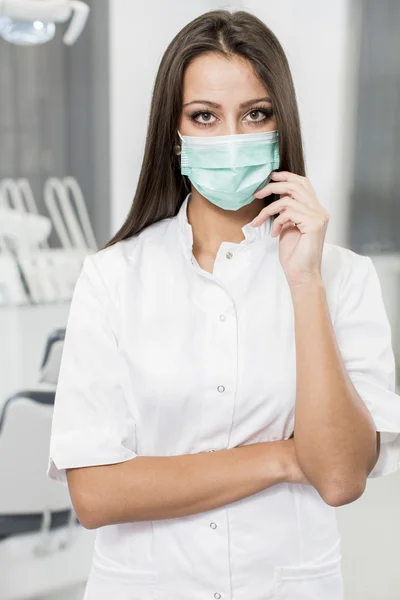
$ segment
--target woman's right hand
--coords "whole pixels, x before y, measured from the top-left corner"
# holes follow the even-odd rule
[[[312,485],[303,472],[298,461],[295,446],[294,438],[292,437],[286,440],[281,440],[283,454],[284,468],[284,472],[283,481],[290,483],[298,483]]]

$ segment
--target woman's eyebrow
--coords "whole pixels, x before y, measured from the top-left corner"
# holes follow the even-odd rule
[[[272,103],[271,98],[267,97],[262,97],[264,98],[258,98],[250,100],[247,101],[240,104],[240,108],[246,108],[254,104],[263,101]],[[189,105],[198,103],[200,104],[204,104],[215,107],[215,108],[220,109],[221,105],[217,103],[206,100],[193,100],[193,101],[183,104],[183,108]]]

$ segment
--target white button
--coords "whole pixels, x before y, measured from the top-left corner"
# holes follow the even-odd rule
[[[212,529],[216,529],[217,527],[217,526],[213,521],[210,525],[210,526]]]
[[[222,314],[223,315],[220,315],[219,319],[221,320],[219,321],[224,321],[226,320],[226,316]]]
[[[215,593],[214,596],[216,599],[220,599],[221,598],[221,594],[217,593]]]
[[[230,252],[229,251],[226,255],[227,260],[228,259],[231,259],[233,256],[234,255]]]
[[[223,392],[225,391],[225,387],[221,385],[220,386],[219,385],[217,389],[219,392]]]

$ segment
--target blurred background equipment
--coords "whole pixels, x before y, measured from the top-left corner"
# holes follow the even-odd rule
[[[6,241],[0,231],[0,306],[5,305],[20,305],[25,304],[29,301],[26,288],[23,281],[19,266],[14,256],[9,249]]]
[[[76,520],[67,489],[47,479],[46,474],[54,396],[72,293],[83,259],[110,238],[108,90],[108,0],[82,2],[66,0],[0,0],[0,365],[0,478],[0,600],[80,600],[90,568],[95,532],[84,529]]]
[[[80,35],[85,25],[89,12],[89,5],[79,0],[0,0],[0,34],[6,41],[20,45],[35,45],[45,43],[53,39],[56,29],[55,23],[61,23],[70,20],[68,28],[64,35],[63,40],[65,44],[70,45],[74,43]]]
[[[62,486],[46,477],[48,458],[48,443],[50,436],[53,408],[65,330],[54,330],[47,340],[40,372],[39,382],[27,389],[21,390],[10,396],[0,407],[0,478],[1,482],[0,511],[0,600],[32,600],[49,594],[84,585],[91,562],[95,532],[85,529],[80,525],[71,502],[67,486]]]
[[[97,244],[81,189],[75,178],[71,177],[60,179],[52,177],[45,182],[44,197],[50,218],[39,214],[32,190],[27,179],[16,179],[8,178],[0,181],[0,247],[1,253],[0,272],[1,290],[0,304],[21,304],[28,301],[35,304],[70,300],[85,257],[97,249]],[[48,239],[53,226],[57,233],[61,246],[55,248],[49,246]],[[21,294],[17,289],[22,287],[25,293]],[[20,285],[15,283],[19,275]]]

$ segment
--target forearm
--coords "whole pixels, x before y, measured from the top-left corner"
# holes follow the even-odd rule
[[[199,513],[223,506],[249,496],[284,480],[286,473],[286,459],[283,450],[287,440],[252,444],[219,451],[164,457],[138,456],[128,461],[110,465],[68,469],[68,481],[74,506],[81,524],[90,529],[117,523],[174,518]]]
[[[367,476],[377,461],[376,432],[372,418],[367,408],[355,389],[348,375],[341,357],[330,316],[325,289],[322,281],[318,279],[308,285],[303,285],[291,290],[295,317],[296,365],[297,382],[294,436],[296,451],[300,466],[310,481],[329,504],[338,505],[353,501],[363,493]]]

